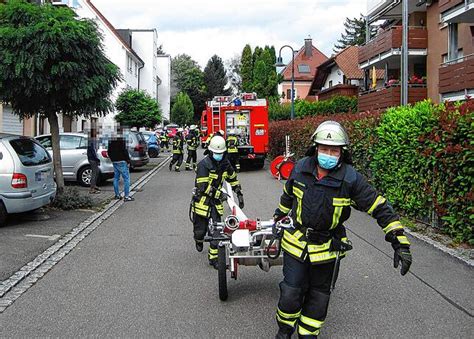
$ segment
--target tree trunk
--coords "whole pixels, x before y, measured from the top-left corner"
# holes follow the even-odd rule
[[[48,119],[50,126],[51,137],[53,153],[53,162],[54,166],[55,176],[57,187],[57,195],[61,195],[64,190],[64,181],[62,169],[62,165],[60,151],[60,143],[59,130],[58,117],[55,112],[48,113]]]

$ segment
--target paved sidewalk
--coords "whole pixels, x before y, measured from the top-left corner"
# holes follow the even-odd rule
[[[20,268],[57,241],[61,237],[69,232],[75,227],[88,218],[109,201],[113,198],[114,194],[112,180],[109,180],[101,186],[102,193],[99,194],[89,195],[93,198],[95,206],[93,210],[86,210],[64,211],[54,209],[46,208],[39,211],[20,214],[10,216],[7,225],[0,228],[0,282],[8,278]],[[159,158],[152,159],[148,165],[131,172],[131,184],[167,159],[170,154],[162,153]],[[68,183],[65,185],[77,187],[81,193],[88,194],[89,188],[80,186],[76,183]]]

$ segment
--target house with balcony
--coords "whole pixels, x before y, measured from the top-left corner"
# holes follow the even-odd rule
[[[359,109],[363,111],[377,109],[384,109],[404,103],[413,103],[428,98],[435,102],[462,100],[473,95],[474,35],[474,0],[408,0],[407,13],[407,22],[403,22],[403,2],[399,0],[368,0],[368,25],[376,25],[383,22],[376,35],[372,37],[359,49],[359,65],[365,72],[364,90],[359,94]],[[374,66],[384,69],[385,76],[384,85],[370,88],[370,69]],[[404,82],[402,62],[404,37],[403,30],[405,24],[408,32],[406,39],[407,53],[407,76]],[[404,90],[408,97],[403,100]]]
[[[428,98],[426,81],[427,77],[428,31],[426,25],[427,20],[426,11],[426,4],[417,0],[408,2],[408,23],[403,23],[402,18],[402,0],[369,0],[367,17],[368,25],[384,22],[379,28],[377,34],[360,47],[358,57],[359,67],[364,71],[364,82],[363,89],[359,95],[359,111],[378,110],[384,110],[390,107],[397,106],[402,103],[402,74],[402,54],[403,36],[402,32],[404,24],[408,25],[407,48],[408,63],[407,68],[408,77],[407,102],[412,103]],[[384,70],[384,82],[372,87],[373,67]]]
[[[284,67],[280,73],[284,79],[278,86],[278,93],[280,94],[282,103],[287,103],[291,101],[292,68],[294,67],[294,99],[300,98],[303,99],[307,97],[316,72],[316,68],[322,63],[328,59],[323,53],[313,46],[311,38],[306,38],[303,46],[296,52],[295,50],[294,61],[294,66],[291,61]]]
[[[465,99],[467,96],[474,97],[474,0],[439,0],[436,13],[441,20],[440,24],[446,32],[444,33],[443,38],[444,49],[441,57],[442,61],[438,71],[439,88],[438,89],[441,101],[453,101]],[[440,59],[435,59],[434,63]]]
[[[317,67],[316,73],[306,100],[312,101],[319,100],[321,101],[330,99],[335,96],[358,96],[360,87],[363,83],[364,78],[364,74],[363,70],[359,68],[358,62],[359,46],[349,46],[338,53],[334,55]],[[377,81],[382,83],[384,76],[383,70],[376,70]]]

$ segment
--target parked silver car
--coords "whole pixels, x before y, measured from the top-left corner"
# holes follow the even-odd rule
[[[90,184],[92,171],[87,158],[87,154],[88,138],[86,134],[80,133],[60,133],[60,148],[62,165],[64,180],[71,181],[76,181],[83,186],[89,186]],[[112,178],[114,175],[114,171],[112,163],[108,157],[107,148],[100,144],[97,152],[100,162],[99,170],[100,170],[99,182],[105,180]],[[52,147],[51,134],[36,137],[37,140],[47,149],[51,156],[53,156]]]
[[[133,131],[125,131],[124,134],[124,138],[126,141],[127,148],[131,162],[130,165],[131,169],[133,169],[144,166],[149,163],[150,159],[148,155],[148,147],[145,138],[141,132]],[[110,136],[105,136],[100,139],[100,144],[108,148],[108,144],[110,140]]]
[[[54,181],[54,175],[52,159],[47,150],[32,138],[28,137],[0,133],[0,225],[3,225],[8,214],[13,213],[22,213],[40,208],[50,203],[54,198],[56,194],[56,185]]]

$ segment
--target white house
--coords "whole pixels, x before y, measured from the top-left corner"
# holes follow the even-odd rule
[[[52,3],[56,5],[66,5],[72,8],[80,18],[89,18],[96,22],[103,37],[104,51],[109,60],[119,67],[123,78],[114,91],[111,98],[114,102],[121,91],[127,88],[141,89],[146,90],[153,98],[159,98],[158,89],[162,90],[158,85],[159,74],[169,74],[170,62],[166,70],[159,70],[157,52],[158,46],[156,29],[142,30],[117,30],[90,0],[59,0]],[[63,131],[78,131],[90,128],[91,120],[84,118],[80,118],[75,121],[60,118],[60,125]],[[105,117],[93,118],[108,132],[115,124],[115,111]],[[38,133],[45,133],[50,132],[46,122],[38,122]],[[162,108],[164,115],[169,114],[169,98],[164,97]],[[160,81],[169,84],[169,78]],[[166,94],[166,88],[161,91]]]
[[[144,90],[154,98],[156,98],[162,110],[164,119],[169,119],[170,105],[170,56],[166,55],[158,54],[158,35],[156,29],[119,29],[118,32],[129,45],[140,57],[144,61],[144,65],[139,74],[139,89]]]

